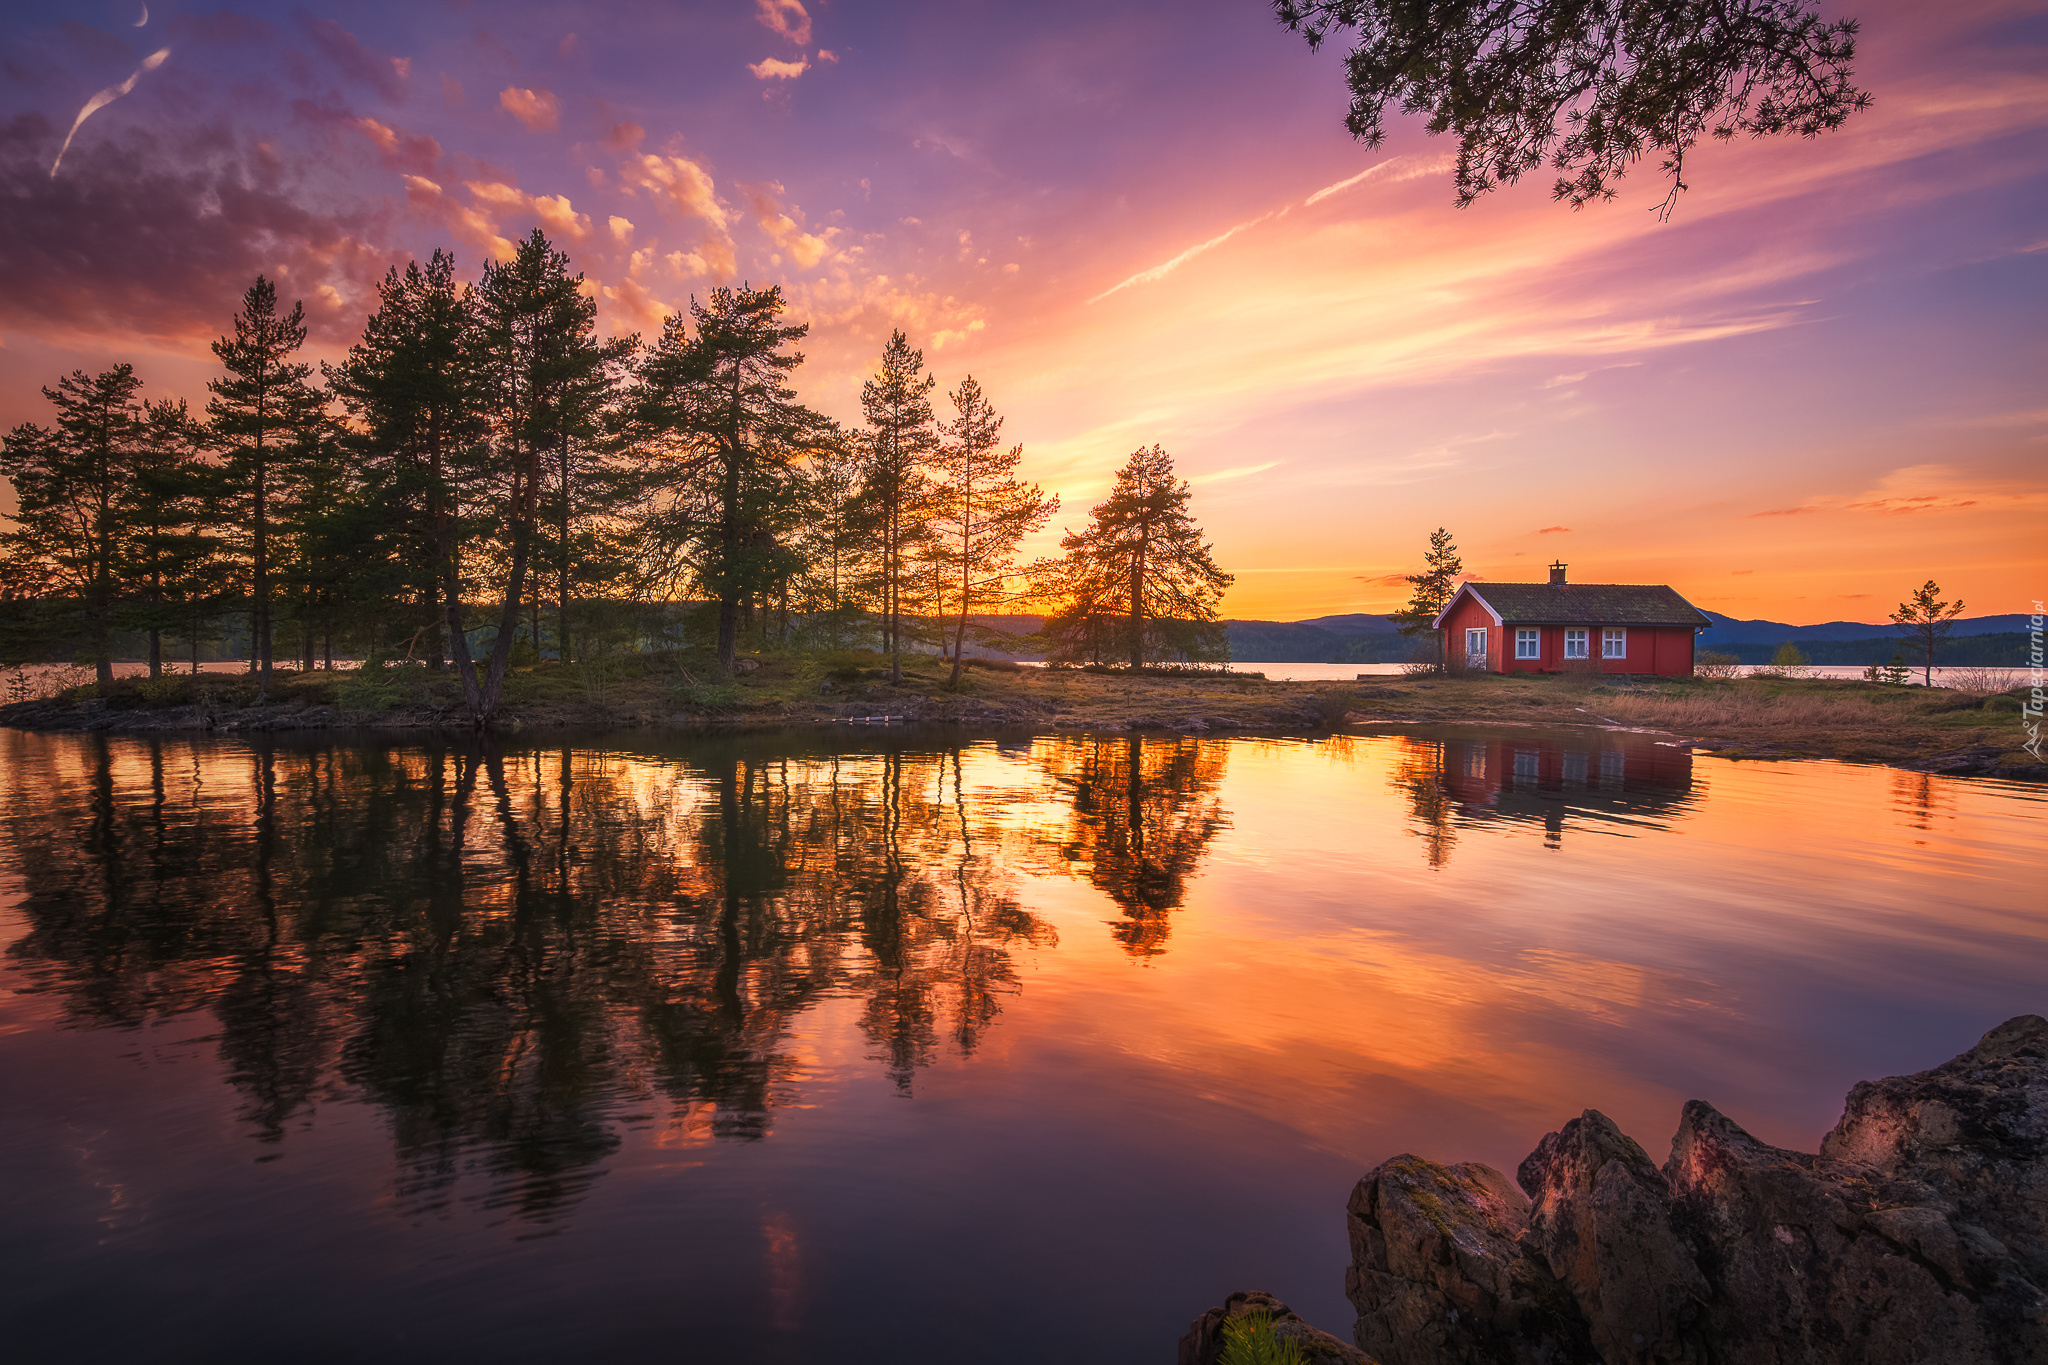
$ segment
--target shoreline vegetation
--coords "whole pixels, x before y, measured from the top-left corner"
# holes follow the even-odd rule
[[[512,668],[491,732],[507,734],[550,729],[692,728],[714,729],[922,723],[991,730],[1346,733],[1452,724],[1599,728],[1656,733],[1717,756],[1753,759],[1832,758],[1955,774],[2048,780],[2048,769],[2024,750],[2019,689],[1920,688],[1842,679],[1775,677],[1655,679],[1641,677],[1440,675],[1374,677],[1351,683],[1275,681],[1254,672],[1178,669],[1025,668],[1007,661],[969,658],[956,684],[950,660],[909,655],[896,682],[887,655],[865,650],[785,651],[740,656],[728,676],[710,650],[673,650]],[[341,729],[474,731],[457,677],[418,666],[372,666],[357,671],[274,671],[267,701],[250,675],[213,673],[120,678],[0,706],[0,725],[39,730],[242,733]]]

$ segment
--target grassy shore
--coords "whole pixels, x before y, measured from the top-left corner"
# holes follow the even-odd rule
[[[683,652],[518,668],[508,680],[499,728],[510,730],[572,726],[778,726],[913,721],[985,728],[1314,732],[1443,723],[1615,727],[1659,731],[1726,755],[1757,758],[1822,757],[2034,776],[2017,692],[1983,693],[1827,679],[1774,678],[1657,680],[1543,676],[1394,677],[1348,683],[1267,681],[1253,674],[1144,674],[976,665],[951,689],[946,665],[924,658],[908,664],[902,684],[890,682],[883,657],[860,651],[754,656],[728,679],[707,653]],[[49,699],[0,708],[0,724],[32,728],[264,730],[353,726],[466,728],[456,679],[413,667],[351,672],[278,673],[267,701],[247,677],[215,674],[81,686]]]

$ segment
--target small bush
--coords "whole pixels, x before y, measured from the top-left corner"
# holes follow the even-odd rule
[[[1712,679],[1732,679],[1740,676],[1741,662],[1739,656],[1731,653],[1704,650],[1695,657],[1694,676]]]
[[[1223,1346],[1218,1356],[1218,1365],[1307,1365],[1299,1343],[1291,1338],[1278,1338],[1273,1334],[1270,1313],[1256,1312],[1225,1321],[1222,1327]]]
[[[1811,671],[1810,659],[1792,641],[1785,641],[1778,647],[1770,664],[1758,672],[1763,675],[1790,678],[1806,677]]]
[[[1954,666],[1940,668],[1938,673],[1939,685],[1959,691],[1982,696],[2004,692],[2012,686],[2017,669],[1979,666],[1969,667]]]

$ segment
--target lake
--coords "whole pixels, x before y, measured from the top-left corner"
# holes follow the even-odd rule
[[[1661,1158],[1686,1098],[1708,1098],[1766,1141],[1813,1150],[1855,1080],[1939,1064],[2011,1014],[2048,1011],[2040,788],[1824,762],[1738,764],[1621,733],[1447,727],[1361,737],[1287,739],[943,734],[582,735],[503,742],[155,739],[0,732],[0,1310],[11,1360],[553,1360],[646,1350],[698,1361],[1165,1361],[1190,1318],[1234,1288],[1265,1288],[1345,1336],[1343,1200],[1368,1166],[1403,1151],[1512,1169],[1546,1130],[1597,1106]]]

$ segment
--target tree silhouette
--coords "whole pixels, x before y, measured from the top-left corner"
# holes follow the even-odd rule
[[[901,329],[893,331],[875,374],[862,384],[861,401],[866,423],[864,491],[873,504],[880,533],[879,559],[884,651],[890,655],[892,681],[902,682],[901,656],[906,595],[914,593],[913,548],[924,538],[928,522],[932,463],[939,447],[930,397],[937,378],[924,373],[923,351],[911,349]]]
[[[112,681],[111,635],[116,601],[128,561],[126,552],[137,465],[142,453],[143,413],[136,396],[141,384],[130,365],[121,364],[94,377],[77,370],[43,393],[58,411],[51,430],[24,423],[9,434],[0,453],[0,470],[14,483],[18,500],[14,529],[0,534],[0,566],[16,584],[73,597],[81,606],[99,682]]]
[[[1931,686],[1931,671],[1936,650],[1951,636],[1954,621],[1965,608],[1960,598],[1950,603],[1939,600],[1940,588],[1931,578],[1895,610],[1890,618],[1902,634],[1916,645],[1923,655],[1923,683]]]
[[[1457,136],[1457,196],[1460,207],[1547,164],[1562,173],[1551,194],[1575,207],[1614,196],[1613,183],[1645,155],[1660,154],[1671,185],[1661,211],[1667,218],[1684,184],[1684,157],[1698,139],[1795,133],[1809,138],[1837,128],[1871,100],[1851,84],[1857,21],[1820,19],[1809,0],[1435,0],[1274,0],[1279,20],[1317,48],[1334,33],[1349,29],[1357,36],[1344,68],[1352,100],[1346,126],[1370,148],[1381,144],[1388,105],[1428,116],[1427,131]]]
[[[1022,482],[1015,476],[1024,449],[1019,444],[1003,452],[999,440],[1002,421],[971,374],[949,395],[957,416],[942,428],[946,437],[937,455],[938,484],[933,501],[933,534],[938,547],[935,558],[958,574],[958,614],[954,636],[951,686],[959,686],[969,617],[976,604],[1000,599],[1022,537],[1042,526],[1058,508],[1058,499],[1045,497],[1036,484]]]
[[[1235,578],[1216,567],[1211,549],[1187,510],[1192,489],[1174,476],[1171,457],[1156,445],[1135,451],[1120,470],[1110,494],[1093,509],[1089,526],[1062,538],[1063,560],[1039,566],[1040,591],[1063,602],[1044,628],[1058,658],[1095,660],[1122,655],[1137,669],[1149,658],[1228,659],[1227,637],[1216,621],[1216,603]]]
[[[776,588],[796,571],[788,545],[801,491],[795,472],[799,460],[832,450],[838,433],[830,420],[799,403],[785,378],[803,363],[803,354],[785,348],[807,335],[808,326],[780,323],[785,306],[779,289],[717,288],[705,303],[691,302],[692,336],[681,316],[667,319],[629,399],[628,428],[648,441],[643,480],[657,501],[643,525],[670,578],[686,577],[718,602],[717,655],[723,669],[734,669],[741,610],[756,594]]]
[[[272,667],[274,535],[281,505],[289,498],[298,469],[318,435],[326,399],[308,383],[312,365],[292,359],[307,339],[302,305],[295,302],[288,314],[279,315],[275,286],[261,275],[244,295],[242,310],[233,320],[234,335],[216,340],[211,348],[227,374],[209,382],[208,415],[215,444],[222,454],[221,486],[228,524],[236,529],[229,542],[236,558],[246,563],[242,578],[248,592],[251,632],[251,670],[267,693]]]

